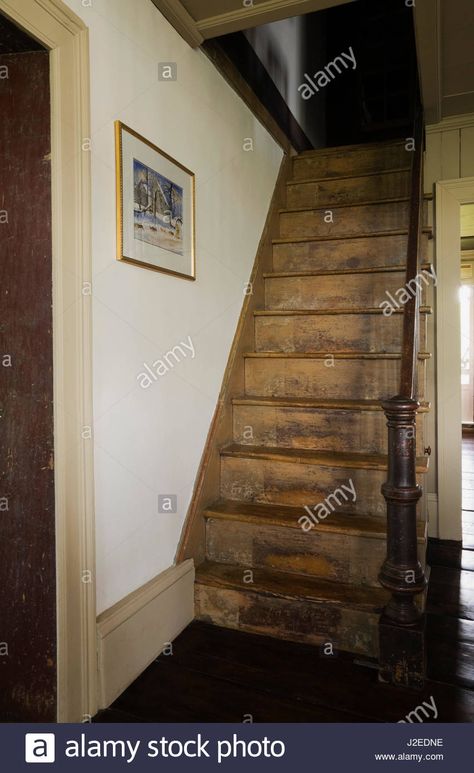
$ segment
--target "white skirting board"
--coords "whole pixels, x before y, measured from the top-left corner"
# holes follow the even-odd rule
[[[195,573],[193,560],[189,559],[178,565],[171,567],[100,615],[97,619],[99,687],[99,708],[106,708],[122,693],[163,650],[194,618],[194,581]]]

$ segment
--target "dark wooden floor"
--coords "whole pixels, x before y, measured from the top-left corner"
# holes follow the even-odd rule
[[[431,570],[427,620],[428,678],[423,693],[395,689],[378,683],[376,670],[359,664],[347,653],[329,658],[316,647],[296,644],[219,628],[196,622],[189,626],[173,644],[173,654],[159,657],[125,692],[109,710],[101,712],[95,722],[398,722],[424,701],[434,700],[438,713],[437,722],[474,722],[474,436],[467,438],[463,448],[463,544],[431,540],[427,557]]]

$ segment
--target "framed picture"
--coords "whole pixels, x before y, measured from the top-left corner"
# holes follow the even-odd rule
[[[191,280],[195,280],[195,177],[193,173],[150,142],[117,120],[115,124],[116,152],[117,219],[117,259],[123,261]]]

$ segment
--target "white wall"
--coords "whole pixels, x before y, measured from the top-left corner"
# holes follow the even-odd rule
[[[68,5],[87,23],[90,33],[92,155],[94,350],[94,429],[95,451],[98,613],[104,610],[172,564],[244,296],[244,286],[249,277],[283,153],[201,52],[192,49],[181,39],[149,0],[67,0]],[[114,141],[113,120],[120,119],[196,173],[197,282],[191,282],[116,262]],[[144,362],[150,363],[190,335],[197,355],[183,361],[144,392],[136,380]],[[158,494],[178,494],[178,514],[158,515]],[[178,62],[178,82],[158,82],[158,62]],[[244,139],[253,138],[254,152],[243,151]]]
[[[435,182],[474,176],[474,113],[445,119],[437,124],[428,125],[426,131],[426,154],[424,176],[425,191],[431,194]]]

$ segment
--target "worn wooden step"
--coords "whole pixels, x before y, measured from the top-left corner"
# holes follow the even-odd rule
[[[247,523],[258,525],[262,528],[272,525],[292,529],[301,530],[301,526],[298,520],[301,515],[301,507],[296,507],[244,502],[231,500],[220,500],[207,506],[202,515],[207,519],[218,519],[226,522]],[[367,515],[360,515],[338,511],[333,513],[332,517],[320,521],[317,527],[319,532],[350,535],[355,536],[364,536],[371,539],[386,540],[386,521]],[[426,537],[426,523],[417,523],[419,544],[424,544]]]
[[[323,451],[337,451],[344,448],[347,452],[369,453],[387,453],[387,434],[386,419],[380,404],[375,401],[342,401],[339,405],[333,401],[283,401],[271,398],[233,400],[233,441],[243,445],[270,446],[300,449],[315,449]],[[417,447],[420,454],[423,450],[423,415],[420,411],[417,423]]]
[[[258,396],[256,397],[235,397],[231,402],[235,405],[264,406],[269,405],[280,407],[305,408],[336,410],[349,410],[378,411],[382,411],[380,400],[374,399],[361,399],[299,398],[293,398],[295,399]],[[418,411],[424,413],[430,410],[430,403],[426,402],[421,402]]]
[[[284,271],[315,270],[331,268],[338,269],[377,266],[385,265],[389,266],[406,264],[407,252],[407,238],[408,234],[406,229],[395,229],[391,233],[367,234],[362,235],[346,234],[341,237],[318,239],[305,238],[291,239],[274,239],[273,244],[273,267],[276,272]],[[429,256],[429,240],[433,231],[426,227],[422,235],[421,254],[424,261]]]
[[[387,317],[383,308],[355,307],[351,309],[341,308],[337,309],[331,308],[323,310],[280,310],[255,312],[255,351],[292,352],[337,351],[374,351],[396,352],[401,350],[403,321],[403,309],[397,309]],[[420,309],[420,342],[423,350],[426,340],[426,318],[431,309],[425,306]],[[389,308],[384,310],[389,314]]]
[[[387,315],[391,314],[391,310],[402,306],[410,298],[414,297],[419,287],[422,302],[426,295],[427,288],[435,283],[435,279],[430,269],[420,270],[417,281],[406,287],[406,271],[397,267],[379,269],[373,273],[315,274],[310,272],[280,273],[265,275],[265,304],[267,310],[281,309],[288,310],[347,309],[353,307],[380,307],[386,310]]]
[[[410,192],[410,168],[405,168],[397,170],[380,172],[363,175],[353,175],[336,178],[323,178],[303,180],[292,180],[287,183],[287,208],[304,207],[316,207],[329,206],[333,204],[344,204],[359,203],[365,201],[401,197],[408,197]]]
[[[349,233],[356,234],[379,233],[408,227],[410,202],[407,198],[396,201],[384,201],[366,204],[347,206],[333,205],[329,208],[306,209],[280,212],[280,238],[335,236],[344,236]]]
[[[315,524],[308,517],[308,513],[303,508],[253,504],[243,502],[221,501],[205,510],[207,556],[208,560],[239,565],[267,568],[291,573],[304,574],[338,582],[359,584],[380,587],[378,575],[386,553],[386,529],[384,519],[333,512],[330,517]],[[422,554],[425,542],[426,524],[420,522],[418,526],[419,541]]]
[[[221,449],[221,456],[226,457],[262,460],[287,463],[299,466],[314,465],[325,467],[351,469],[386,471],[388,467],[388,460],[386,454],[353,453],[345,451],[329,452],[312,449],[298,449],[274,447],[262,447],[242,445],[235,443],[231,443]],[[426,473],[428,469],[429,457],[417,457],[416,468],[417,473]]]
[[[382,143],[370,146],[366,145],[319,150],[300,154],[293,159],[293,178],[297,179],[343,177],[349,174],[364,174],[392,169],[398,169],[411,166],[413,153],[406,150],[404,141],[397,141],[390,144]]]
[[[383,455],[336,452],[324,452],[309,450],[242,446],[233,444],[221,449],[221,498],[226,499],[306,507],[313,507],[328,500],[344,512],[386,517],[386,504],[380,492],[387,475],[387,457]],[[428,464],[426,457],[419,457],[417,465],[418,477],[426,472]]]
[[[322,642],[332,641],[337,649],[373,656],[377,655],[377,630],[379,614],[388,600],[388,594],[382,589],[330,582],[315,578],[264,569],[206,562],[196,569],[196,617],[213,624],[271,636],[279,638],[316,644]],[[251,576],[252,582],[246,582]]]
[[[261,352],[245,354],[245,396],[265,396],[299,398],[319,398],[386,399],[398,393],[400,376],[400,355],[389,353],[278,353]],[[429,355],[422,352],[419,359],[419,397],[423,400],[425,379],[425,363]]]

